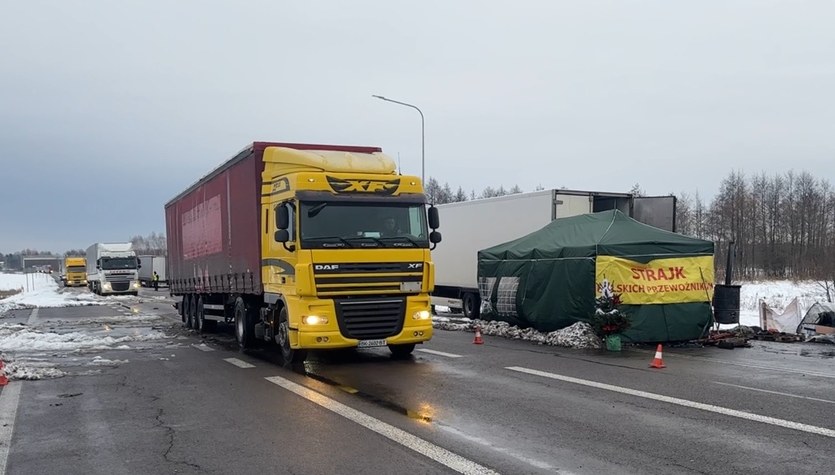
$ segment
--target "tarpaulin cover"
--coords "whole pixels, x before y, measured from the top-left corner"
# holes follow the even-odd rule
[[[714,245],[711,241],[692,238],[645,225],[616,210],[558,219],[529,235],[478,252],[478,273],[483,319],[503,321],[548,332],[566,327],[578,321],[589,321],[594,309],[594,300],[603,279],[607,279],[624,299],[623,309],[631,318],[631,327],[623,336],[628,340],[640,342],[683,341],[701,337],[711,323],[711,304],[714,279],[713,261]]]

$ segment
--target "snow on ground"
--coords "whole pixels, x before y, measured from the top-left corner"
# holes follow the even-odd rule
[[[0,274],[0,288],[6,285],[12,288],[20,288],[19,279],[23,282],[23,292],[0,300],[0,314],[15,308],[42,307],[63,307],[106,304],[107,300],[101,298],[91,293],[79,293],[61,292],[59,285],[52,277],[46,274]],[[28,277],[28,285],[26,280]]]
[[[137,330],[134,334],[118,337],[95,335],[78,332],[64,333],[42,332],[21,324],[0,324],[0,352],[60,351],[100,350],[111,349],[130,349],[125,343],[159,340],[167,337],[164,333],[157,330],[143,331]]]
[[[778,281],[762,281],[740,282],[736,284],[741,285],[740,294],[740,324],[748,326],[759,326],[759,305],[762,300],[771,308],[781,312],[797,296],[802,316],[815,302],[826,302],[826,290],[816,281],[802,281],[796,282],[785,280]]]
[[[0,291],[4,291],[25,289],[27,285],[26,281],[27,275],[25,274],[14,274],[0,273]],[[29,277],[30,284],[33,278]]]
[[[11,380],[37,380],[64,377],[66,373],[57,368],[32,362],[13,361],[7,363],[4,368],[7,378]]]
[[[797,297],[803,315],[815,302],[826,302],[826,290],[816,281],[798,281],[778,280],[780,281],[761,281],[739,282],[740,288],[740,324],[747,326],[759,326],[759,305],[762,300],[772,308],[782,312],[793,299]],[[537,343],[578,348],[601,348],[599,339],[595,342],[591,335],[586,334],[586,329],[573,325],[558,332],[544,333],[529,329],[523,330],[503,322],[472,321],[460,315],[446,313],[433,316],[433,326],[438,329],[456,331],[472,331],[475,325],[481,325],[483,334],[514,339],[520,339]],[[436,310],[443,312],[447,308],[438,306]],[[726,328],[736,327],[736,324],[721,326]]]

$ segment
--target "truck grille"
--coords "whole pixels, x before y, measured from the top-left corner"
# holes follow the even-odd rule
[[[336,306],[337,318],[341,332],[345,337],[357,339],[380,339],[396,335],[402,330],[405,307],[405,299],[399,298],[378,299],[350,299],[336,300]]]
[[[423,279],[423,262],[403,262],[389,263],[352,263],[318,264],[314,265],[314,272],[317,294],[321,296],[332,296],[349,294],[398,294],[419,293]]]
[[[129,289],[130,283],[129,281],[125,282],[111,282],[111,287],[113,291],[126,291]]]

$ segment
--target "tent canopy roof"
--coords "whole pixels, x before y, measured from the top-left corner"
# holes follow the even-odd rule
[[[689,237],[657,228],[638,222],[617,209],[601,212],[557,219],[539,230],[515,240],[486,249],[479,252],[479,259],[495,260],[519,259],[524,260],[581,257],[593,257],[597,255],[628,256],[674,254],[679,255],[714,254],[714,242]]]

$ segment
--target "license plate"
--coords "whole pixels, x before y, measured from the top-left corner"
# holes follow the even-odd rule
[[[358,348],[366,348],[386,346],[387,344],[386,339],[377,339],[373,340],[361,340],[358,344]]]

